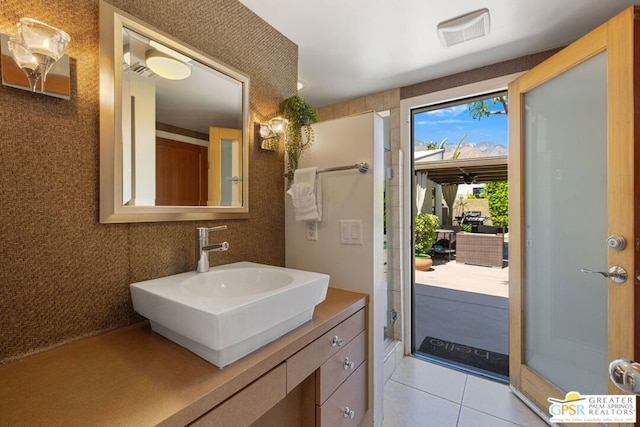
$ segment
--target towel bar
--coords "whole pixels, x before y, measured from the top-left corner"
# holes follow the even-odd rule
[[[358,169],[362,173],[366,173],[369,168],[368,163],[362,162],[357,164],[344,166],[335,167],[320,169],[316,172],[319,173],[330,172],[346,170],[354,169]],[[282,175],[288,179],[293,177],[293,174],[294,173],[290,172]]]

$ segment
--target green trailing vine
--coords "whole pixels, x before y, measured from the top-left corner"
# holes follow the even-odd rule
[[[318,112],[301,97],[297,95],[286,99],[282,102],[280,107],[283,117],[289,121],[285,133],[285,149],[287,157],[287,172],[293,173],[298,167],[300,157],[307,148],[311,146],[314,141],[314,135],[313,128],[309,125],[319,121],[319,117]]]

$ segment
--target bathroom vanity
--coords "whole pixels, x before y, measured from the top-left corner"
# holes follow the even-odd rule
[[[367,295],[329,288],[325,301],[317,306],[311,321],[226,367],[220,369],[150,330],[148,323],[144,322],[59,347],[0,367],[0,411],[2,422],[8,425],[161,425],[166,426],[201,425],[358,426],[366,413],[368,400],[367,329]]]

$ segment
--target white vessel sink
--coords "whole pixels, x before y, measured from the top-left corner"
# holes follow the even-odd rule
[[[237,263],[214,267],[205,273],[189,272],[157,279],[131,284],[130,288],[134,310],[149,319],[153,330],[190,350],[219,367],[225,366],[274,340],[311,319],[314,307],[325,299],[329,281],[329,275],[247,262]]]

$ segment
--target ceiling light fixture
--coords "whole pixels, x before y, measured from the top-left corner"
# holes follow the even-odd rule
[[[181,61],[187,63],[191,62],[192,58],[182,54],[177,51],[162,44],[153,40],[149,40],[149,45],[153,48],[164,53]]]
[[[173,56],[155,49],[151,49],[146,52],[145,58],[147,67],[156,74],[166,79],[173,80],[180,80],[188,78],[192,72],[192,66],[189,64]]]
[[[490,31],[490,21],[489,10],[485,8],[439,23],[437,27],[438,35],[443,46],[448,47],[474,39],[488,35]]]
[[[459,176],[459,177],[464,183],[468,185],[472,184],[476,182],[477,174],[469,173],[464,173],[460,175]]]

